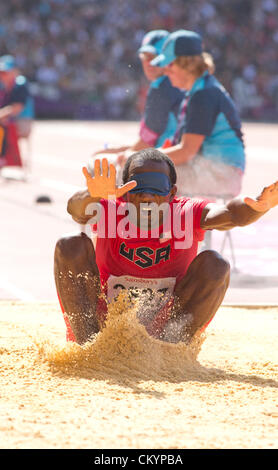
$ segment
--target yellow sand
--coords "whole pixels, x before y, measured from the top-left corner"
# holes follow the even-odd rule
[[[106,327],[93,342],[82,347],[65,341],[65,326],[57,303],[27,303],[1,301],[0,306],[0,359],[1,363],[0,394],[0,448],[18,449],[31,448],[129,449],[176,448],[278,448],[278,355],[277,350],[278,308],[244,308],[222,307],[208,328],[206,336],[192,349],[182,345],[166,344],[149,337],[130,311],[115,311],[110,316]]]

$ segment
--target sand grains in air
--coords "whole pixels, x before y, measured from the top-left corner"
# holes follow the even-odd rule
[[[109,306],[108,316],[105,327],[92,340],[81,347],[75,343],[59,346],[46,342],[38,344],[40,355],[50,364],[53,369],[72,374],[81,373],[89,375],[96,371],[120,377],[138,377],[155,380],[186,377],[188,373],[198,365],[196,361],[203,338],[197,340],[189,347],[182,343],[175,344],[163,342],[149,336],[144,327],[136,317],[136,309],[131,306],[123,296],[119,296],[117,302],[112,302]]]

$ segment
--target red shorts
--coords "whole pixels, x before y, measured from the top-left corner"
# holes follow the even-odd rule
[[[172,304],[172,300],[170,300],[158,313],[152,323],[145,328],[150,336],[157,337],[159,336],[170,317],[170,308]],[[76,339],[71,327],[67,316],[65,313],[59,294],[57,294],[60,305],[63,315],[64,320],[66,325],[66,340],[69,341],[76,342]],[[104,299],[100,299],[99,304],[97,309],[97,313],[100,323],[104,325],[107,313],[107,308],[106,303]],[[200,331],[203,332],[211,322],[213,318],[213,316],[201,329]]]
[[[18,145],[18,138],[17,133],[16,126],[12,121],[8,125],[4,126],[0,126],[0,149],[1,163],[0,161],[1,166],[10,166],[8,167],[15,166],[22,167],[22,163],[19,146]]]

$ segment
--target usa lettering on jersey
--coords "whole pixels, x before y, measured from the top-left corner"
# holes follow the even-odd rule
[[[166,247],[162,247],[155,249],[146,246],[142,246],[135,248],[128,248],[125,242],[122,242],[119,248],[119,255],[122,256],[139,267],[144,269],[160,263],[163,261],[168,261],[170,258],[171,245],[169,243]]]

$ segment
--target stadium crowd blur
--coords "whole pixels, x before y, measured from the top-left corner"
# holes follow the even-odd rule
[[[204,49],[214,56],[216,68],[216,76],[232,95],[243,119],[277,121],[278,115],[278,0],[197,0],[193,2],[186,0],[117,0],[20,0],[11,0],[0,3],[0,55],[13,54],[23,74],[28,77],[35,100],[37,117],[73,118],[78,119],[137,119],[142,109],[147,87],[136,52],[145,33],[153,29],[166,29],[171,32],[181,28],[199,32],[204,38]]]

